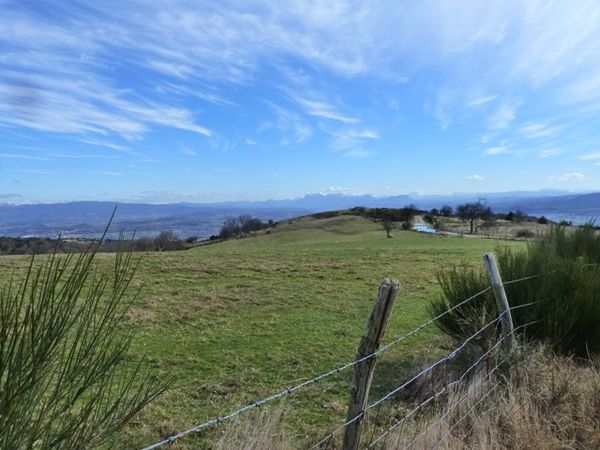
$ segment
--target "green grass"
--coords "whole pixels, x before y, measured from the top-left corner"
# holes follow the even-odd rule
[[[186,251],[143,254],[134,284],[142,289],[125,325],[138,331],[131,352],[146,355],[158,378],[172,376],[176,382],[170,391],[143,411],[116,439],[113,448],[138,448],[300,381],[352,359],[376,295],[379,282],[385,277],[400,279],[402,286],[384,341],[388,341],[428,319],[425,301],[438,291],[434,268],[463,260],[479,265],[484,252],[495,249],[497,241],[482,239],[443,238],[396,230],[393,239],[387,239],[380,225],[359,217],[339,217],[319,220],[305,218],[283,224],[269,234],[197,247]],[[287,402],[285,421],[299,443],[307,444],[315,441],[343,419],[351,370],[295,394]],[[372,395],[376,396],[390,389],[422,353],[442,345],[442,337],[432,327],[385,354],[378,364]],[[181,440],[175,448],[210,448],[219,428]],[[3,257],[0,261],[0,271],[26,265],[27,258]],[[110,259],[111,255],[97,255],[101,263]],[[506,245],[521,247],[522,243],[507,241]]]

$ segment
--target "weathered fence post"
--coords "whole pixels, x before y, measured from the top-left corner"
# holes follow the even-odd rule
[[[484,255],[484,260],[490,283],[496,302],[498,314],[502,316],[500,321],[502,330],[503,347],[507,354],[512,355],[516,351],[517,345],[510,308],[502,280],[500,273],[497,266],[495,258],[493,253],[488,253]]]
[[[356,450],[359,445],[362,426],[365,419],[370,387],[376,363],[376,357],[371,357],[355,365],[348,408],[347,421],[358,418],[346,427],[343,443],[343,450]],[[400,288],[399,282],[385,278],[379,286],[379,294],[368,322],[366,330],[357,349],[356,360],[360,360],[376,351],[380,345],[396,298]]]

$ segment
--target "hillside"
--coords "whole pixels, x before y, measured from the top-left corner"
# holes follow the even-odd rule
[[[465,260],[479,265],[483,253],[494,248],[495,240],[444,238],[397,230],[393,239],[387,239],[380,225],[359,217],[341,217],[317,220],[308,217],[286,221],[268,234],[199,247],[186,251],[143,254],[134,287],[143,287],[128,317],[126,327],[137,332],[133,352],[147,355],[158,377],[174,377],[174,388],[143,412],[119,438],[115,448],[139,448],[200,421],[352,359],[381,279],[388,275],[402,281],[402,288],[387,334],[388,340],[426,319],[425,301],[438,291],[434,270]],[[295,430],[298,442],[308,444],[344,416],[349,372],[296,395],[287,401],[286,423]],[[382,392],[401,378],[405,368],[440,344],[436,329],[430,328],[389,353],[381,360],[374,386],[374,393]],[[29,259],[21,257],[0,257],[0,276],[5,279],[12,268],[26,265]],[[178,448],[193,448],[218,434],[217,429],[198,436],[190,437],[180,443]],[[112,256],[101,254],[99,260],[105,266]],[[507,245],[520,246],[518,241]]]
[[[99,202],[72,202],[66,203],[19,205],[0,205],[0,236],[11,236],[15,237],[32,236],[55,238],[60,234],[65,237],[97,238],[101,235],[116,206],[117,209],[110,237],[115,239],[121,230],[129,234],[135,232],[137,236],[154,236],[165,230],[171,230],[183,238],[193,235],[206,238],[217,232],[226,218],[248,214],[264,220],[278,220],[296,216],[309,211],[305,209],[280,207],[266,208],[247,206],[202,205],[178,204],[158,204]]]
[[[152,236],[169,229],[184,238],[191,235],[206,237],[217,233],[225,218],[248,214],[263,220],[280,220],[304,214],[358,207],[383,208],[402,208],[413,203],[423,211],[447,205],[454,207],[459,204],[484,199],[495,212],[504,212],[521,210],[531,215],[570,219],[578,223],[600,215],[600,193],[580,194],[567,194],[557,191],[531,192],[455,194],[443,196],[427,195],[404,195],[377,197],[371,195],[313,194],[291,199],[242,202],[149,204],[139,203],[120,203],[115,219],[114,230],[130,233],[137,230],[138,236]],[[59,233],[73,237],[98,237],[115,206],[116,202],[88,202],[10,205],[0,203],[0,236],[27,236],[56,237]]]

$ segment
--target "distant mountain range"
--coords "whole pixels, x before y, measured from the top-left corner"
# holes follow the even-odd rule
[[[443,205],[455,206],[463,202],[483,201],[490,205],[494,211],[503,212],[520,209],[528,214],[556,219],[566,218],[578,223],[600,216],[600,193],[570,194],[559,191],[539,191],[477,194],[458,194],[442,196],[426,196],[415,194],[381,197],[366,195],[355,196],[340,194],[310,194],[301,198],[250,202],[230,202],[199,204],[180,203],[174,204],[157,204],[125,203],[119,204],[110,236],[114,237],[120,230],[130,234],[135,230],[138,236],[153,236],[164,230],[172,230],[182,238],[192,235],[207,237],[218,232],[225,219],[246,214],[265,220],[281,220],[315,212],[350,208],[355,206],[400,208],[413,203],[420,209],[439,208]],[[0,204],[0,235],[11,236],[36,236],[55,237],[60,233],[66,237],[97,237],[103,230],[115,207],[116,203],[90,201],[65,203],[16,205]]]
[[[225,219],[248,214],[263,220],[280,220],[309,213],[306,209],[278,207],[249,207],[228,205],[150,204],[99,202],[92,201],[48,204],[9,205],[0,205],[0,235],[16,237],[32,236],[55,237],[60,234],[64,237],[96,238],[103,232],[116,205],[117,209],[108,238],[116,238],[121,231],[130,234],[135,232],[137,237],[154,236],[164,230],[171,230],[181,237],[196,236],[204,238],[217,233]]]

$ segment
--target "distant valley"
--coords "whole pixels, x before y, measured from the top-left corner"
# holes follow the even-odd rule
[[[170,204],[123,203],[118,206],[109,237],[115,237],[122,231],[128,234],[135,232],[137,236],[154,236],[165,230],[171,230],[180,237],[196,236],[206,238],[218,232],[224,220],[242,215],[249,215],[264,220],[281,220],[316,212],[349,208],[356,206],[400,208],[413,203],[420,209],[439,208],[443,205],[455,206],[461,203],[481,200],[489,204],[496,213],[521,210],[531,215],[547,217],[554,220],[568,219],[578,224],[600,216],[600,193],[570,194],[558,191],[535,192],[490,193],[484,194],[458,194],[443,196],[404,195],[384,197],[365,195],[355,196],[340,194],[310,194],[301,198],[252,202],[230,202],[199,204],[180,203]],[[92,201],[63,203],[14,205],[0,204],[0,235],[16,237],[32,236],[49,237],[59,236],[89,238],[98,237],[104,229],[117,203]]]

